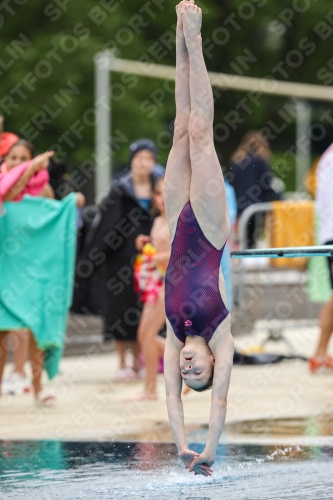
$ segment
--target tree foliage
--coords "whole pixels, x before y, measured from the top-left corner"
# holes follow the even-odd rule
[[[2,4],[0,14],[0,30],[3,49],[0,58],[1,93],[0,107],[5,117],[5,128],[32,139],[39,151],[55,146],[59,158],[66,158],[74,168],[94,154],[94,54],[107,48],[113,49],[118,57],[174,65],[175,2],[152,0],[142,3],[132,0],[81,0],[77,2],[66,0],[54,0],[47,3],[37,0],[11,0]],[[204,9],[203,38],[207,70],[242,76],[269,77],[274,79],[330,85],[333,81],[333,57],[330,52],[333,36],[333,12],[330,0],[206,0],[197,3]],[[113,134],[120,134],[123,139],[115,149],[114,158],[117,169],[126,162],[129,142],[143,136],[155,139],[159,144],[161,161],[165,163],[171,144],[172,130],[175,113],[173,83],[157,80],[113,74],[113,113],[112,122]],[[288,100],[261,95],[258,88],[259,95],[252,96],[231,90],[215,91],[215,127],[217,148],[226,160],[246,130],[253,128],[263,128],[271,121],[280,130],[271,141],[273,147],[282,151],[293,143],[295,134],[293,117],[281,119],[281,110]],[[328,105],[324,103],[315,109],[315,118],[320,120]]]

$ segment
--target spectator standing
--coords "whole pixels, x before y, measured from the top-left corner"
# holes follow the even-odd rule
[[[157,148],[154,142],[148,139],[141,139],[130,145],[129,168],[116,177],[112,183],[110,192],[99,205],[97,213],[88,233],[77,263],[75,312],[83,312],[98,309],[104,320],[104,340],[115,340],[120,364],[117,379],[125,381],[139,378],[140,367],[139,360],[139,346],[137,342],[137,332],[142,310],[142,304],[138,299],[134,286],[133,267],[137,252],[135,242],[138,235],[150,235],[153,219],[150,212],[153,189],[157,179],[164,175],[164,168],[156,163],[157,155]],[[91,290],[93,272],[102,265],[104,270],[100,275],[104,282],[99,284],[100,291],[96,294]],[[126,366],[126,349],[131,346],[133,357],[133,366]],[[102,303],[96,308],[96,303],[102,299]]]
[[[333,143],[321,157],[316,170],[316,207],[319,218],[319,231],[320,243],[326,245],[333,245]],[[329,342],[333,331],[333,293],[330,300],[326,303],[321,312],[319,320],[320,324],[320,336],[315,355],[309,359],[309,367],[311,372],[315,373],[318,369],[323,367],[333,371],[333,358],[327,354]],[[332,288],[333,291],[333,259],[328,257],[328,263]]]
[[[153,210],[159,213],[154,221],[150,236],[139,235],[136,241],[137,249],[141,252],[137,258],[134,269],[136,288],[144,305],[138,331],[138,340],[145,360],[145,383],[143,392],[134,397],[133,400],[157,399],[157,372],[159,355],[164,357],[165,339],[157,335],[166,322],[164,298],[165,300],[165,290],[164,279],[171,252],[171,239],[167,222],[164,201],[164,179],[160,178],[155,185],[153,199]]]
[[[17,394],[30,391],[30,381],[25,371],[24,366],[28,356],[30,333],[28,329],[23,328],[11,331],[11,338],[13,346],[14,366],[14,371],[4,382],[2,390],[4,393]],[[35,155],[33,145],[24,139],[15,141],[10,147],[4,156],[4,161],[0,167],[0,173],[4,175],[17,166],[25,163],[33,159]],[[25,179],[21,178],[14,188],[18,192],[24,188],[27,183],[35,174],[39,165],[37,156],[37,162],[29,167],[26,172]],[[53,191],[49,184],[45,182],[45,185],[38,195],[53,198],[54,196]],[[48,163],[48,157],[42,164],[44,168]],[[7,195],[5,200],[16,198]],[[0,319],[0,330],[1,328],[1,317]],[[14,134],[10,134],[15,137]]]
[[[4,392],[15,394],[16,393],[25,392],[30,389],[30,384],[24,370],[24,365],[29,352],[31,361],[33,377],[33,383],[36,399],[41,394],[41,377],[44,358],[43,353],[37,346],[36,342],[32,333],[24,324],[19,321],[0,304],[0,328],[1,338],[0,361],[0,383],[2,380],[2,376],[7,354],[7,350],[8,334],[11,333],[14,345],[14,358],[15,368],[4,387]],[[52,197],[52,190],[47,182],[48,176],[47,174],[39,176],[39,172],[46,169],[48,164],[48,160],[55,152],[47,152],[36,157],[32,160],[34,156],[34,150],[32,144],[24,140],[20,140],[9,149],[4,162],[1,166],[1,172],[0,182],[2,182],[5,176],[13,169],[23,164],[27,165],[25,170],[6,193],[0,195],[3,201],[20,201],[22,193],[34,177],[38,176],[42,177],[37,186],[32,186],[33,191],[39,191],[40,196],[47,196]],[[53,397],[47,396],[43,396],[41,402],[49,402]],[[12,324],[12,328],[8,327]]]
[[[56,374],[58,359],[54,359],[50,364],[51,355],[47,353],[44,359],[44,349],[39,346],[40,336],[36,338],[36,332],[33,327],[28,327],[29,321],[25,322],[24,310],[20,310],[21,317],[16,317],[14,303],[9,309],[4,296],[2,302],[0,294],[0,329],[1,337],[0,360],[0,382],[1,380],[7,354],[8,335],[11,334],[14,347],[14,371],[6,381],[2,389],[4,393],[16,394],[30,391],[30,382],[26,375],[24,368],[28,353],[31,361],[33,378],[33,385],[36,398],[40,403],[50,403],[54,398],[50,395],[42,394],[41,379],[42,369],[45,362],[49,365],[48,375],[53,371],[52,377]],[[20,140],[11,146],[0,168],[0,206],[2,201],[20,202],[25,195],[49,198],[54,198],[53,190],[48,182],[49,176],[47,169],[50,158],[54,155],[53,151],[44,153],[34,157],[34,149],[32,144],[25,140]],[[64,209],[65,215],[61,215],[62,207],[49,207],[55,209],[53,213],[45,224],[49,226],[49,237],[54,236],[50,230],[52,226],[52,218],[63,218],[63,223],[59,222],[59,227],[70,222],[71,203],[70,201]],[[6,210],[2,214],[5,219],[7,230],[14,221],[21,224],[23,233],[25,220],[22,219],[22,211],[15,212],[21,216],[8,222],[6,218]],[[27,255],[32,252],[37,257],[46,250],[44,246],[37,246],[37,253],[27,239],[28,248]],[[38,296],[40,296],[42,288],[47,280],[45,275],[35,280],[34,293],[40,285]],[[18,265],[15,265],[13,275],[9,275],[17,289],[20,279],[20,274],[17,270]],[[82,207],[85,201],[83,193],[76,193],[76,207]],[[56,342],[51,341],[54,353],[57,351],[57,358],[62,349],[56,349]],[[5,259],[4,271],[12,263]],[[42,331],[43,335],[47,337],[49,331]],[[40,222],[40,235],[44,231]],[[71,250],[68,246],[67,257],[69,257]],[[57,267],[56,274],[62,275]],[[43,339],[43,343],[47,346],[47,340]],[[57,336],[61,333],[57,330]],[[45,220],[47,219],[45,211]],[[24,216],[28,215],[24,212]]]
[[[238,217],[248,207],[256,203],[267,202],[280,199],[280,194],[276,192],[273,187],[273,176],[269,164],[271,153],[269,146],[265,138],[258,131],[249,131],[243,138],[237,149],[232,156],[228,170],[227,179],[236,192]],[[248,228],[248,248],[253,248],[255,245],[256,233],[256,220],[254,215],[249,221]]]

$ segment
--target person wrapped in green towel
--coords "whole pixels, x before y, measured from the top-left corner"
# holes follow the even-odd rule
[[[42,197],[50,195],[48,187],[37,194],[34,188],[29,195],[29,186],[36,185],[33,178],[42,170],[47,168],[49,158],[55,153],[46,152],[29,161],[25,170],[21,164],[12,168],[20,169],[20,176],[10,188],[2,196],[3,205],[0,220],[0,340],[0,381],[1,381],[7,356],[9,331],[28,332],[29,341],[29,355],[32,365],[33,385],[36,399],[43,403],[50,403],[54,397],[43,396],[41,384],[42,367],[45,366],[50,379],[57,374],[63,347],[68,310],[71,300],[75,253],[76,235],[76,205],[82,205],[84,198],[80,193],[70,195],[61,201]],[[0,180],[3,184],[9,185],[5,174]],[[11,168],[7,166],[7,174],[11,172]],[[21,198],[22,191],[26,194]]]

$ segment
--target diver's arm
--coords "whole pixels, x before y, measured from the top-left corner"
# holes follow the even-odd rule
[[[179,341],[175,337],[170,325],[167,325],[167,336],[164,360],[164,371],[166,387],[166,398],[170,425],[177,448],[179,457],[185,465],[185,468],[189,468],[193,461],[199,454],[194,451],[189,449],[187,444],[184,423],[184,419],[183,406],[181,396],[182,381],[180,372],[179,361],[180,350],[174,343]],[[212,471],[207,464],[199,464],[190,470],[196,474],[200,474],[206,476],[210,476]]]
[[[234,347],[234,343],[230,331],[224,333],[219,337],[219,341],[216,343],[217,347],[217,352],[213,352],[215,359],[214,377],[213,381],[211,403],[211,408],[209,422],[209,428],[207,442],[203,453],[198,457],[194,459],[189,469],[190,471],[194,469],[197,464],[205,464],[210,466],[215,462],[216,452],[225,421],[227,405],[227,396],[230,382],[230,378],[233,361]]]
[[[233,363],[234,345],[233,337],[230,332],[223,334],[223,342],[220,343],[218,350],[214,355],[215,359],[214,377],[213,382],[211,400],[211,409],[209,421],[209,428],[206,446],[204,452],[207,456],[215,458],[216,452],[225,421],[227,405],[227,397],[230,381],[231,372]]]
[[[182,452],[188,448],[185,434],[183,406],[181,396],[182,383],[179,362],[180,353],[175,344],[174,334],[171,330],[170,326],[168,324],[167,331],[166,345],[164,357],[164,373],[166,388],[166,399],[170,426],[177,448],[179,456],[180,456]]]
[[[215,458],[216,452],[225,421],[227,405],[227,397],[230,381],[231,372],[233,363],[234,345],[233,337],[230,332],[223,334],[223,342],[220,343],[218,350],[214,355],[215,359],[214,377],[212,389],[211,402],[211,409],[209,423],[209,429],[207,441],[204,453],[208,456]]]

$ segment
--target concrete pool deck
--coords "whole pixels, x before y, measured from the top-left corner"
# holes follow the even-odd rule
[[[61,365],[61,373],[51,385],[58,397],[53,407],[41,407],[34,404],[32,393],[16,396],[1,396],[0,401],[0,439],[52,439],[75,440],[122,440],[127,439],[168,441],[172,439],[169,429],[164,394],[164,376],[159,376],[159,389],[160,399],[155,401],[129,402],[125,399],[140,391],[143,382],[120,383],[115,381],[117,369],[117,358],[114,352],[102,353],[90,348],[84,355],[64,358]],[[261,366],[234,366],[228,400],[227,424],[251,420],[306,418],[316,420],[320,415],[333,415],[333,373],[310,375],[306,361],[290,360],[281,363]],[[318,442],[322,444],[333,444],[333,436],[325,434],[325,429],[318,429],[301,436],[260,433],[256,436],[226,432],[221,439],[226,442],[253,442],[259,440],[270,442]],[[184,399],[185,420],[187,429],[193,436],[207,425],[210,405],[210,392],[198,393],[191,391]],[[301,354],[308,355],[312,350],[318,335],[317,327],[299,332],[291,331],[286,333],[297,346]],[[260,334],[236,339],[236,345],[243,348],[260,341]],[[283,352],[283,344],[268,344],[267,351]],[[10,364],[5,367],[7,375],[11,369]]]

